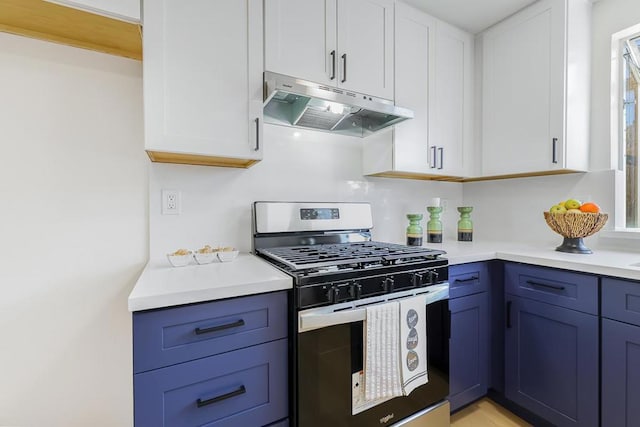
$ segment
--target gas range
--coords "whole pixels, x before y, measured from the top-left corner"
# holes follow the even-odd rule
[[[301,203],[257,202],[254,206],[255,223],[254,244],[256,253],[294,278],[295,288],[294,302],[298,310],[320,306],[341,303],[443,283],[448,280],[448,261],[442,257],[444,251],[412,246],[370,241],[370,230],[372,225],[370,205],[362,203]]]
[[[371,205],[365,203],[308,203],[256,202],[253,209],[254,221],[254,253],[293,277],[294,286],[290,294],[290,347],[289,358],[291,365],[290,422],[293,427],[360,426],[386,425],[391,420],[393,427],[416,425],[448,425],[449,407],[445,399],[449,392],[449,336],[450,324],[448,274],[448,262],[442,250],[371,241],[372,219]],[[426,335],[421,343],[429,378],[427,384],[418,387],[409,395],[381,401],[366,401],[363,381],[366,369],[365,332],[369,311],[374,311],[382,305],[392,307],[423,300],[425,308],[415,315],[425,320]],[[399,325],[390,325],[389,331],[401,329]]]

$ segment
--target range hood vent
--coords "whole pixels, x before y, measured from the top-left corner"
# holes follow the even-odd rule
[[[306,81],[275,73],[265,72],[264,121],[269,123],[324,131],[352,136],[365,137],[383,129],[413,117],[413,111],[395,106],[392,101]]]

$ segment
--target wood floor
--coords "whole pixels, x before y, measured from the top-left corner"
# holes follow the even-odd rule
[[[472,404],[451,416],[451,427],[527,427],[532,426],[523,420],[491,400],[484,398]]]

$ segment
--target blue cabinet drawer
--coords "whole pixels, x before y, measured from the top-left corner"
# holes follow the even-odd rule
[[[287,336],[287,299],[286,292],[271,293],[233,299],[197,304],[174,308],[134,313],[133,320],[134,354],[133,359],[134,374],[187,361],[218,354],[282,338]]]
[[[505,267],[505,289],[507,293],[521,296],[555,305],[593,314],[598,314],[598,277],[589,275],[542,267],[521,264],[507,263]]]
[[[486,291],[489,289],[489,283],[488,264],[485,262],[462,264],[449,266],[450,299]]]
[[[183,427],[207,426],[212,427],[263,426],[286,417],[288,413],[287,397],[287,339],[267,343],[190,362],[134,375],[135,427],[156,427],[160,426]]]
[[[627,323],[640,326],[640,282],[607,278],[602,278],[602,316]]]

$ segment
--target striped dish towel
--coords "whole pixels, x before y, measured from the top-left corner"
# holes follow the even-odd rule
[[[365,367],[364,371],[365,401],[371,401],[385,399],[403,395],[400,369],[399,324],[399,317],[400,307],[398,302],[388,302],[367,307],[365,337]]]

